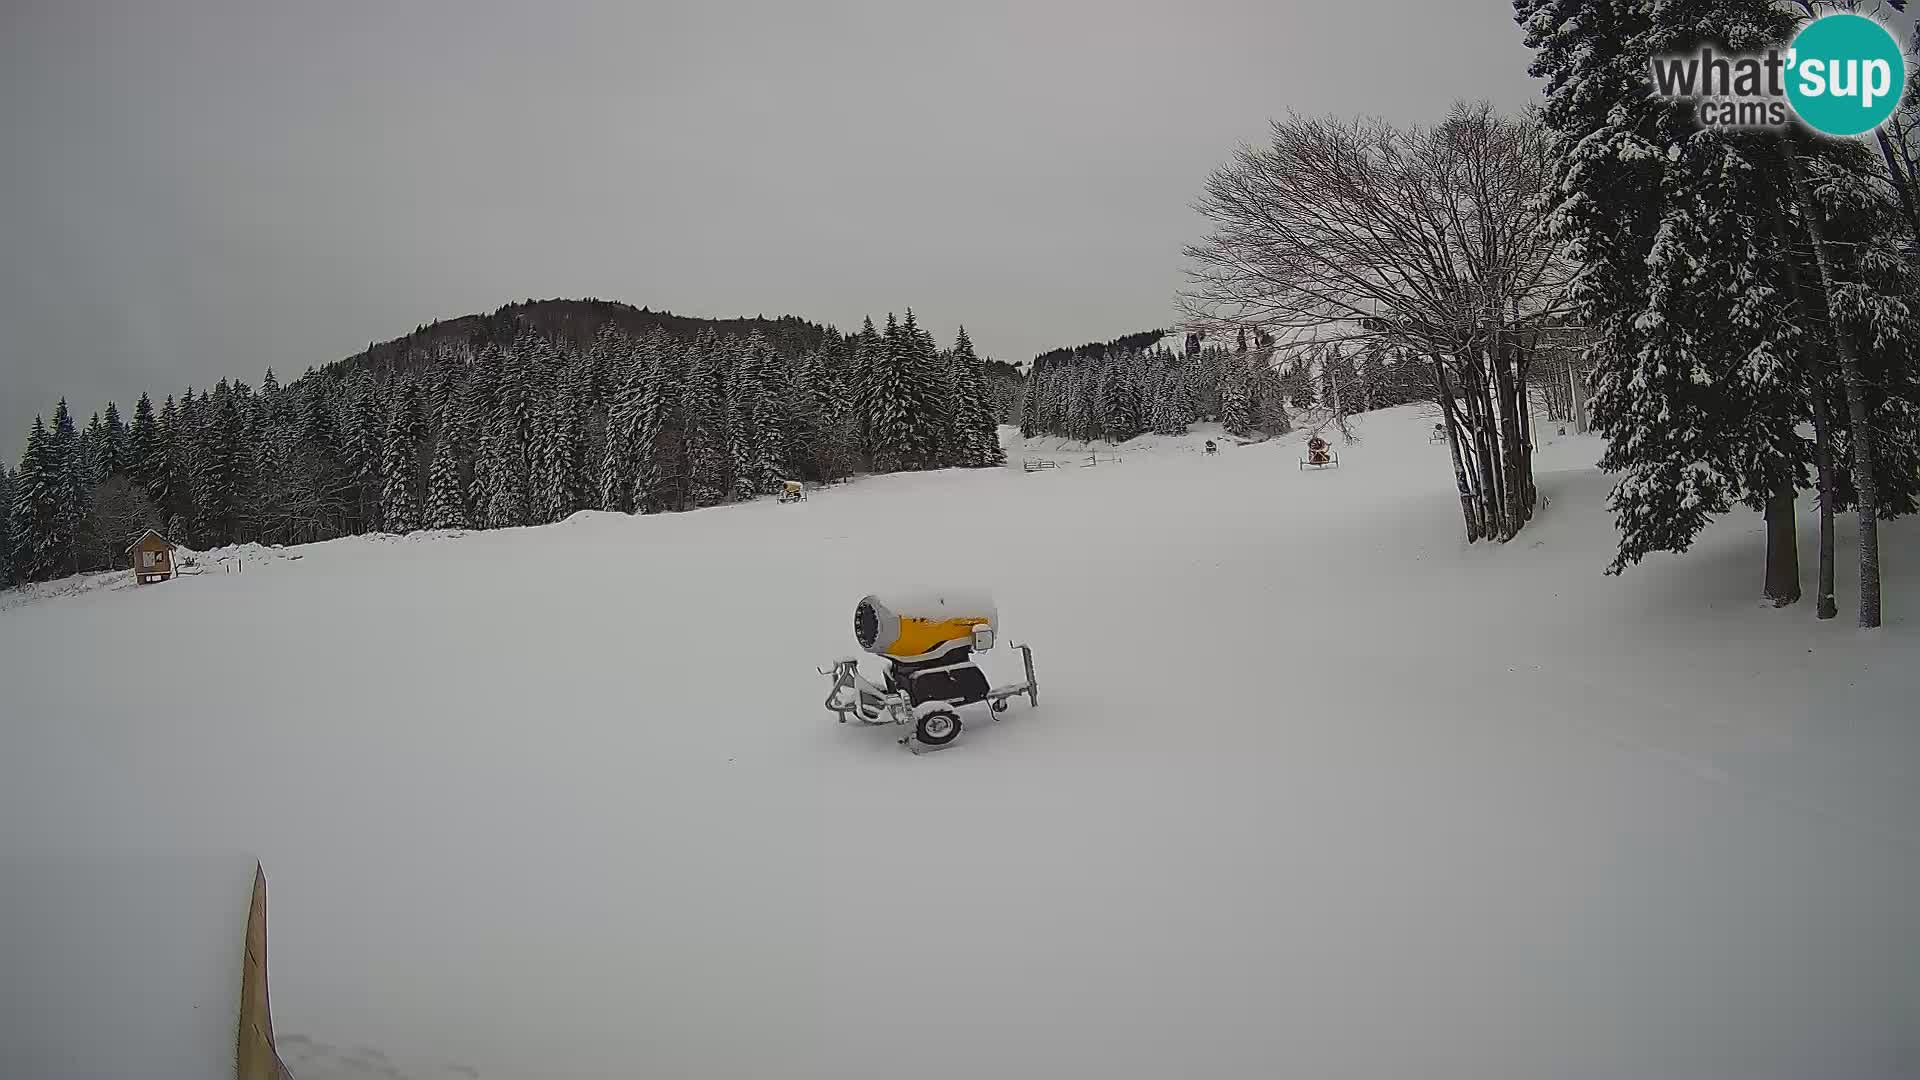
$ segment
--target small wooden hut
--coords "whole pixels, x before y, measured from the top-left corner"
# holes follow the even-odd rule
[[[150,528],[127,549],[130,564],[138,584],[168,580],[173,574],[174,570],[172,554],[177,546]]]

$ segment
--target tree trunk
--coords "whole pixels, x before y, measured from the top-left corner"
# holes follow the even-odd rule
[[[1503,541],[1509,537],[1504,520],[1505,498],[1500,482],[1501,469],[1495,439],[1491,394],[1484,370],[1475,370],[1468,393],[1470,433],[1478,462],[1481,500],[1488,538],[1498,537]]]
[[[1882,623],[1877,520],[1878,497],[1871,436],[1864,397],[1864,382],[1851,337],[1832,313],[1836,281],[1835,258],[1828,252],[1821,215],[1811,197],[1804,171],[1790,137],[1780,143],[1788,165],[1793,189],[1813,245],[1827,306],[1847,397],[1851,429],[1852,473],[1856,491],[1859,538],[1859,625],[1863,628],[1878,628]]]
[[[1569,390],[1572,402],[1572,416],[1577,434],[1584,435],[1590,433],[1590,421],[1587,408],[1588,394],[1585,380],[1577,370],[1574,361],[1570,358],[1568,362],[1569,382]]]
[[[1767,543],[1764,595],[1776,608],[1796,604],[1801,597],[1800,573],[1795,514],[1795,491],[1791,485],[1785,485],[1769,498],[1766,505]]]
[[[1505,478],[1507,539],[1511,539],[1525,525],[1527,496],[1523,464],[1524,412],[1523,391],[1515,385],[1514,371],[1509,359],[1495,356],[1502,416],[1501,437],[1504,451],[1502,461],[1507,474]]]
[[[1818,572],[1816,614],[1818,619],[1830,619],[1838,616],[1835,597],[1835,542],[1833,508],[1834,477],[1830,438],[1830,421],[1823,387],[1816,381],[1813,405],[1816,442],[1816,461],[1819,503]]]
[[[1831,448],[1831,424],[1827,402],[1825,374],[1811,349],[1802,355],[1810,396],[1815,442],[1816,485],[1819,517],[1816,617],[1823,620],[1837,617],[1835,594],[1835,543],[1833,517],[1833,468]],[[1816,308],[1813,297],[1798,273],[1783,215],[1778,230],[1785,257],[1783,271],[1790,291],[1811,318],[1825,315],[1824,306]]]
[[[1502,540],[1511,540],[1524,525],[1526,496],[1524,477],[1520,466],[1522,431],[1521,415],[1525,411],[1524,387],[1518,386],[1518,355],[1517,335],[1508,332],[1506,326],[1497,319],[1494,347],[1489,354],[1494,374],[1494,387],[1501,415],[1498,435],[1502,453],[1505,531]]]
[[[1444,419],[1444,426],[1453,465],[1469,544],[1476,542],[1485,536],[1469,478],[1469,472],[1463,459],[1458,421],[1456,417],[1452,390],[1440,360],[1436,357],[1432,360]]]
[[[1532,458],[1535,448],[1531,409],[1526,387],[1526,379],[1523,372],[1517,375],[1519,412],[1520,419],[1518,467],[1520,471],[1520,482],[1523,487],[1523,513],[1522,524],[1530,522],[1537,505],[1537,491],[1532,465]]]

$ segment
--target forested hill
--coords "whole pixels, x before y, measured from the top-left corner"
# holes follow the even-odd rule
[[[708,330],[730,337],[746,337],[758,331],[782,356],[795,356],[820,348],[833,330],[791,315],[713,319],[687,316],[611,301],[590,298],[532,300],[505,305],[490,314],[473,314],[420,326],[411,334],[378,344],[323,369],[330,373],[346,374],[364,366],[377,375],[416,372],[429,366],[435,357],[451,349],[479,355],[491,346],[504,350],[528,326],[560,346],[584,351],[606,324],[636,339],[658,329],[680,340],[691,340]]]
[[[112,401],[85,421],[63,399],[32,427],[17,471],[0,465],[0,586],[125,564],[126,545],[150,528],[199,551],[236,543],[292,544],[366,532],[510,527],[559,521],[581,510],[652,513],[710,506],[781,490],[787,481],[833,481],[858,472],[993,466],[1003,461],[997,431],[1021,385],[1014,369],[979,358],[963,329],[945,349],[908,313],[850,336],[793,317],[702,321],[595,300],[551,300],[443,322],[281,384],[269,369],[257,386],[237,380],[140,396],[129,421]]]
[[[1033,369],[1037,370],[1050,364],[1077,358],[1099,358],[1111,353],[1132,352],[1146,350],[1165,335],[1166,331],[1157,329],[1124,335],[1109,342],[1096,342],[1070,347],[1061,347],[1049,350],[1036,355],[1033,362]]]

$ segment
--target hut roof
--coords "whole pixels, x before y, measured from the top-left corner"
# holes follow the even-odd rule
[[[143,534],[126,548],[129,552],[143,545],[149,537],[157,539],[169,549],[177,548],[179,546],[152,529],[148,529]]]

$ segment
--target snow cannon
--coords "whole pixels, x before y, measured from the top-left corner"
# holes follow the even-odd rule
[[[869,652],[896,662],[915,663],[942,657],[959,650],[984,651],[992,647],[997,614],[991,595],[977,592],[948,592],[911,595],[866,596],[855,606],[854,634],[861,647]]]
[[[860,673],[857,657],[843,657],[819,672],[834,679],[824,706],[841,721],[903,725],[911,731],[899,741],[916,753],[948,747],[961,732],[961,707],[985,704],[996,721],[1009,708],[1009,698],[1025,695],[1037,707],[1037,683],[1030,646],[1008,642],[1022,657],[1025,680],[995,687],[971,656],[994,649],[998,627],[997,609],[990,595],[976,590],[937,590],[918,593],[876,594],[863,597],[854,608],[854,637],[861,648],[887,662],[882,681],[876,684]]]

